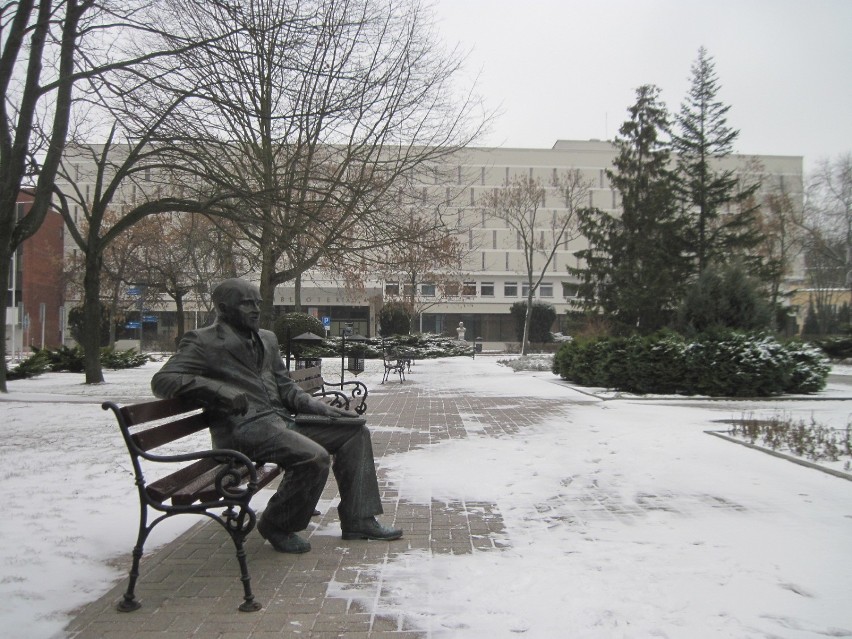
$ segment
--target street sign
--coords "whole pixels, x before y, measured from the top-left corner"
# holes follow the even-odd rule
[[[324,328],[329,330],[331,323],[331,317],[329,316],[322,316],[321,320]]]
[[[127,295],[132,296],[140,296],[141,294],[141,288],[137,287],[127,288]]]
[[[126,322],[125,327],[127,329],[138,329],[141,327],[141,323],[137,321],[128,321],[130,322]]]

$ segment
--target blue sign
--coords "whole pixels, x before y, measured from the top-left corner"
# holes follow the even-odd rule
[[[142,319],[143,323],[156,323],[159,321],[158,320],[157,316],[149,315],[144,315]]]
[[[324,327],[324,328],[329,329],[331,324],[331,317],[329,316],[322,316],[321,320]]]
[[[127,289],[127,295],[132,296],[140,296],[142,292],[141,293],[141,288],[136,287],[132,287]]]
[[[130,321],[125,324],[125,328],[128,329],[137,329],[141,328],[141,323],[137,321]]]

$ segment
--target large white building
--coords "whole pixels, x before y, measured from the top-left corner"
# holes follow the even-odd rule
[[[539,179],[544,187],[550,185],[555,177],[570,169],[579,169],[591,186],[586,204],[615,213],[620,208],[619,193],[611,187],[606,174],[616,154],[614,146],[606,141],[559,141],[550,149],[497,148],[467,148],[457,153],[443,166],[417,177],[424,199],[437,195],[449,202],[443,219],[453,221],[459,231],[459,241],[467,249],[462,271],[463,285],[454,296],[442,295],[431,282],[417,282],[417,295],[423,312],[415,320],[416,327],[424,331],[454,335],[459,322],[465,322],[467,340],[482,337],[487,348],[499,348],[515,340],[515,330],[509,314],[512,303],[526,298],[526,269],[520,240],[505,222],[485,214],[481,202],[484,194],[521,175]],[[345,323],[352,323],[356,332],[368,336],[377,335],[377,313],[384,301],[398,295],[407,284],[393,278],[369,280],[365,291],[355,298],[344,283],[309,274],[301,283],[302,310],[319,317],[331,318],[330,333],[337,336]],[[724,160],[722,168],[761,174],[764,193],[783,187],[796,206],[801,206],[803,177],[801,156],[751,156],[733,155]],[[572,303],[578,284],[567,269],[578,264],[574,253],[585,246],[581,236],[559,249],[536,295],[537,299],[552,304],[560,317],[577,308]],[[276,290],[274,304],[282,310],[291,310],[295,300],[293,286],[283,285]],[[168,334],[174,325],[166,306],[151,310],[158,315],[157,333]],[[564,204],[550,187],[542,208],[557,215]],[[195,309],[190,299],[191,318]],[[540,230],[549,234],[549,227]]]
[[[507,342],[515,341],[515,330],[508,311],[513,303],[526,298],[526,272],[521,241],[506,223],[484,214],[480,201],[484,194],[521,175],[539,179],[544,186],[551,185],[554,178],[570,169],[579,169],[590,184],[587,205],[616,213],[620,208],[619,194],[610,184],[605,171],[612,167],[616,152],[612,144],[605,141],[559,141],[550,149],[468,148],[453,158],[457,162],[421,178],[422,188],[445,193],[451,203],[447,217],[456,217],[462,243],[468,250],[463,269],[464,284],[454,297],[441,297],[430,282],[418,282],[418,297],[425,309],[415,323],[424,331],[454,335],[459,321],[464,322],[467,338],[482,337],[486,344],[498,348]],[[375,334],[376,300],[394,297],[406,283],[393,280],[375,282],[362,301],[347,304],[345,291],[330,281],[303,281],[301,302],[313,313],[354,321],[363,334]],[[801,207],[803,177],[801,156],[741,156],[733,155],[721,165],[728,170],[761,172],[764,193],[783,187],[797,205]],[[572,302],[577,290],[577,282],[567,269],[579,265],[574,253],[585,246],[584,238],[580,237],[560,248],[535,298],[553,305],[560,317],[577,308]],[[550,186],[543,208],[558,215],[564,204]],[[293,303],[293,289],[285,286],[276,291],[276,304],[287,306]]]

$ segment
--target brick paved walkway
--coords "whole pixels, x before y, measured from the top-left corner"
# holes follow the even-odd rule
[[[254,613],[239,613],[236,608],[242,599],[242,587],[231,540],[215,522],[200,523],[158,551],[144,558],[136,593],[144,607],[133,613],[118,613],[114,607],[127,585],[124,579],[105,596],[83,608],[66,629],[69,637],[80,639],[126,639],[130,637],[259,639],[269,637],[325,637],[410,639],[426,636],[409,629],[402,618],[380,617],[353,601],[327,595],[328,582],[362,584],[378,579],[370,568],[379,566],[398,553],[413,550],[460,554],[497,546],[504,526],[499,512],[490,503],[433,503],[429,506],[401,502],[394,486],[389,486],[380,472],[385,512],[381,521],[404,528],[404,539],[392,542],[341,540],[334,507],[327,507],[337,497],[337,487],[331,479],[320,503],[326,511],[308,533],[313,549],[304,555],[279,555],[253,531],[246,543],[252,587],[263,609]],[[475,397],[457,397],[422,393],[414,374],[403,384],[390,383],[371,391],[368,411],[378,466],[382,456],[422,447],[443,439],[467,437],[464,422],[482,414],[483,429],[478,433],[499,436],[566,409],[564,400],[504,398],[497,402]],[[125,566],[129,568],[129,548]]]

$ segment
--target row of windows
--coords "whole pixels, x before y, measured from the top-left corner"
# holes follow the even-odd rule
[[[454,284],[445,285],[442,292],[448,297],[475,297],[477,293],[477,282],[464,282],[461,286]],[[527,297],[530,285],[526,282],[504,282],[503,287],[503,297]],[[407,284],[402,286],[397,282],[386,282],[385,287],[385,294],[390,297],[398,297],[401,290],[403,295],[410,296],[413,290],[412,285]],[[486,298],[495,298],[495,282],[479,282],[479,296]],[[424,297],[435,297],[438,293],[438,286],[434,283],[423,283],[418,286],[419,294]],[[538,296],[542,298],[554,298],[554,284],[550,282],[543,282],[538,289]],[[572,285],[563,282],[563,295],[574,296],[576,291],[567,292]]]

